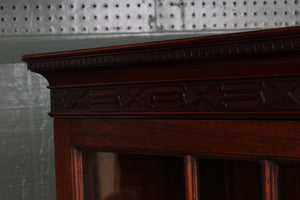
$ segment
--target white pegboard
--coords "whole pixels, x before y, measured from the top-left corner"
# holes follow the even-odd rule
[[[185,18],[185,22],[187,26],[186,29],[232,29],[265,28],[269,28],[289,26],[297,25],[299,21],[298,11],[300,7],[297,0],[229,0],[231,1],[218,0],[200,1],[186,0],[186,8],[188,12]]]
[[[108,0],[104,1],[82,0],[72,1],[68,0],[60,1],[17,1],[4,1],[0,3],[0,29],[2,34],[10,35],[15,34],[77,34],[96,33],[145,32],[152,31],[156,28],[151,22],[153,17],[155,16],[155,6],[153,0]]]
[[[217,30],[220,31],[247,29],[272,28],[277,27],[294,26],[300,24],[300,5],[299,0],[77,0],[73,1],[69,0],[59,0],[45,1],[39,0],[31,1],[9,0],[11,1],[0,0],[0,35],[15,35],[84,34],[142,33],[165,32],[176,32],[181,31],[188,32],[211,31]]]

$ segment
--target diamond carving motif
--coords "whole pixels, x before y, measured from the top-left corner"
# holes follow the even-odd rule
[[[287,99],[294,103],[296,106],[300,106],[300,102],[299,98],[294,95],[298,95],[293,92],[294,88],[295,90],[298,86],[299,88],[300,81],[296,81],[291,83],[287,83],[287,86],[285,83],[285,86],[275,81],[270,81],[271,85],[278,90],[278,94],[274,99],[271,104],[272,106],[276,106],[280,105],[280,104],[283,100]]]
[[[187,112],[209,112],[224,111],[228,112],[233,111],[265,111],[288,110],[300,110],[300,81],[299,77],[286,79],[284,78],[275,78],[240,80],[223,80],[207,81],[179,82],[127,85],[95,86],[91,87],[71,88],[52,88],[52,113],[96,112],[163,112],[178,112],[182,111]]]
[[[216,103],[215,105],[216,100],[211,96],[214,91],[212,91],[218,87],[218,84],[214,83],[206,85],[190,85],[187,87],[187,91],[190,91],[190,93],[187,93],[187,97],[188,97],[191,99],[188,103],[187,101],[186,107],[196,107],[202,104],[203,104],[203,110],[205,106],[206,107],[209,109],[214,110],[216,109]]]

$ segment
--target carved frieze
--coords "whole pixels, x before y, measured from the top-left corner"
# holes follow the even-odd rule
[[[55,88],[51,89],[52,109],[52,113],[71,113],[84,112],[88,113],[107,112],[205,112],[216,112],[220,111],[225,112],[236,111],[240,112],[251,111],[279,111],[300,110],[300,77],[288,78],[269,78],[233,80],[195,81],[189,81],[161,83],[125,84],[119,85],[99,86],[95,86],[71,88]]]

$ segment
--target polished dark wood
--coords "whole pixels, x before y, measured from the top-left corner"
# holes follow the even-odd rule
[[[300,27],[285,28],[202,37],[74,51],[22,56],[30,70],[42,75],[48,80],[51,93],[51,115],[54,119],[57,185],[57,200],[98,200],[97,181],[94,177],[99,171],[94,159],[98,152],[112,152],[118,154],[122,160],[120,166],[128,173],[123,173],[122,180],[124,188],[132,185],[144,185],[146,195],[140,195],[139,200],[185,198],[189,200],[246,200],[250,199],[275,200],[299,199],[299,189],[300,135]],[[176,163],[152,160],[152,162],[169,169],[164,176],[159,169],[151,166],[149,160],[143,158],[130,162],[128,158],[136,154],[158,157],[176,157],[185,161],[180,184],[172,184],[171,179]],[[134,173],[133,169],[140,169],[144,182],[139,182]],[[165,185],[156,184],[159,173],[163,177]],[[169,188],[186,192],[176,195]],[[137,168],[141,163],[150,165],[144,168]]]
[[[80,200],[80,196],[75,197],[75,193],[80,193],[76,189],[75,183],[76,183],[75,177],[74,166],[74,156],[73,154],[74,148],[71,144],[70,136],[69,125],[66,121],[58,119],[54,119],[54,128],[55,136],[54,134],[55,150],[55,155],[56,177],[56,188],[57,198],[60,199]]]
[[[199,196],[198,198],[198,170],[197,159],[190,155],[187,155],[184,157],[185,161],[185,180],[186,190],[186,200],[198,200]]]
[[[278,175],[279,169],[276,163],[273,162],[269,160],[263,160],[262,163],[262,168],[263,192],[263,200],[278,200]]]
[[[185,81],[161,83],[129,84],[121,84],[109,86],[92,86],[68,88],[53,88],[51,94],[52,98],[51,115],[85,115],[92,114],[105,115],[105,113],[114,113],[119,112],[125,115],[146,115],[150,112],[154,112],[158,115],[167,112],[180,113],[184,113],[192,115],[202,115],[220,113],[233,112],[237,113],[246,112],[262,112],[283,111],[286,115],[290,111],[300,111],[300,81],[299,77],[290,77],[280,78],[276,78],[260,78],[229,80],[199,81]]]
[[[192,120],[142,119],[69,119],[68,123],[70,127],[72,145],[84,148],[86,147],[107,150],[112,150],[147,151],[151,152],[156,151],[164,151],[167,153],[177,152],[183,154],[187,152],[195,154],[199,153],[237,155],[242,155],[256,158],[265,157],[269,157],[300,158],[300,124],[298,121],[259,120]]]
[[[222,35],[184,39],[169,41],[146,43],[103,48],[54,53],[23,56],[22,59],[27,61],[31,70],[39,72],[53,70],[81,68],[87,68],[101,65],[105,66],[152,63],[165,62],[169,62],[198,59],[228,57],[258,55],[263,54],[293,52],[298,51],[300,46],[299,31],[299,27],[291,27],[280,29],[268,30],[239,33]]]

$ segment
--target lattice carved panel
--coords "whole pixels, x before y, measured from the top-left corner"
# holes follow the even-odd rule
[[[129,85],[97,86],[92,87],[52,89],[52,113],[81,112],[153,112],[158,111],[193,112],[240,111],[265,111],[300,110],[300,77],[292,79],[276,78],[241,80],[227,80],[205,81],[181,82]]]

